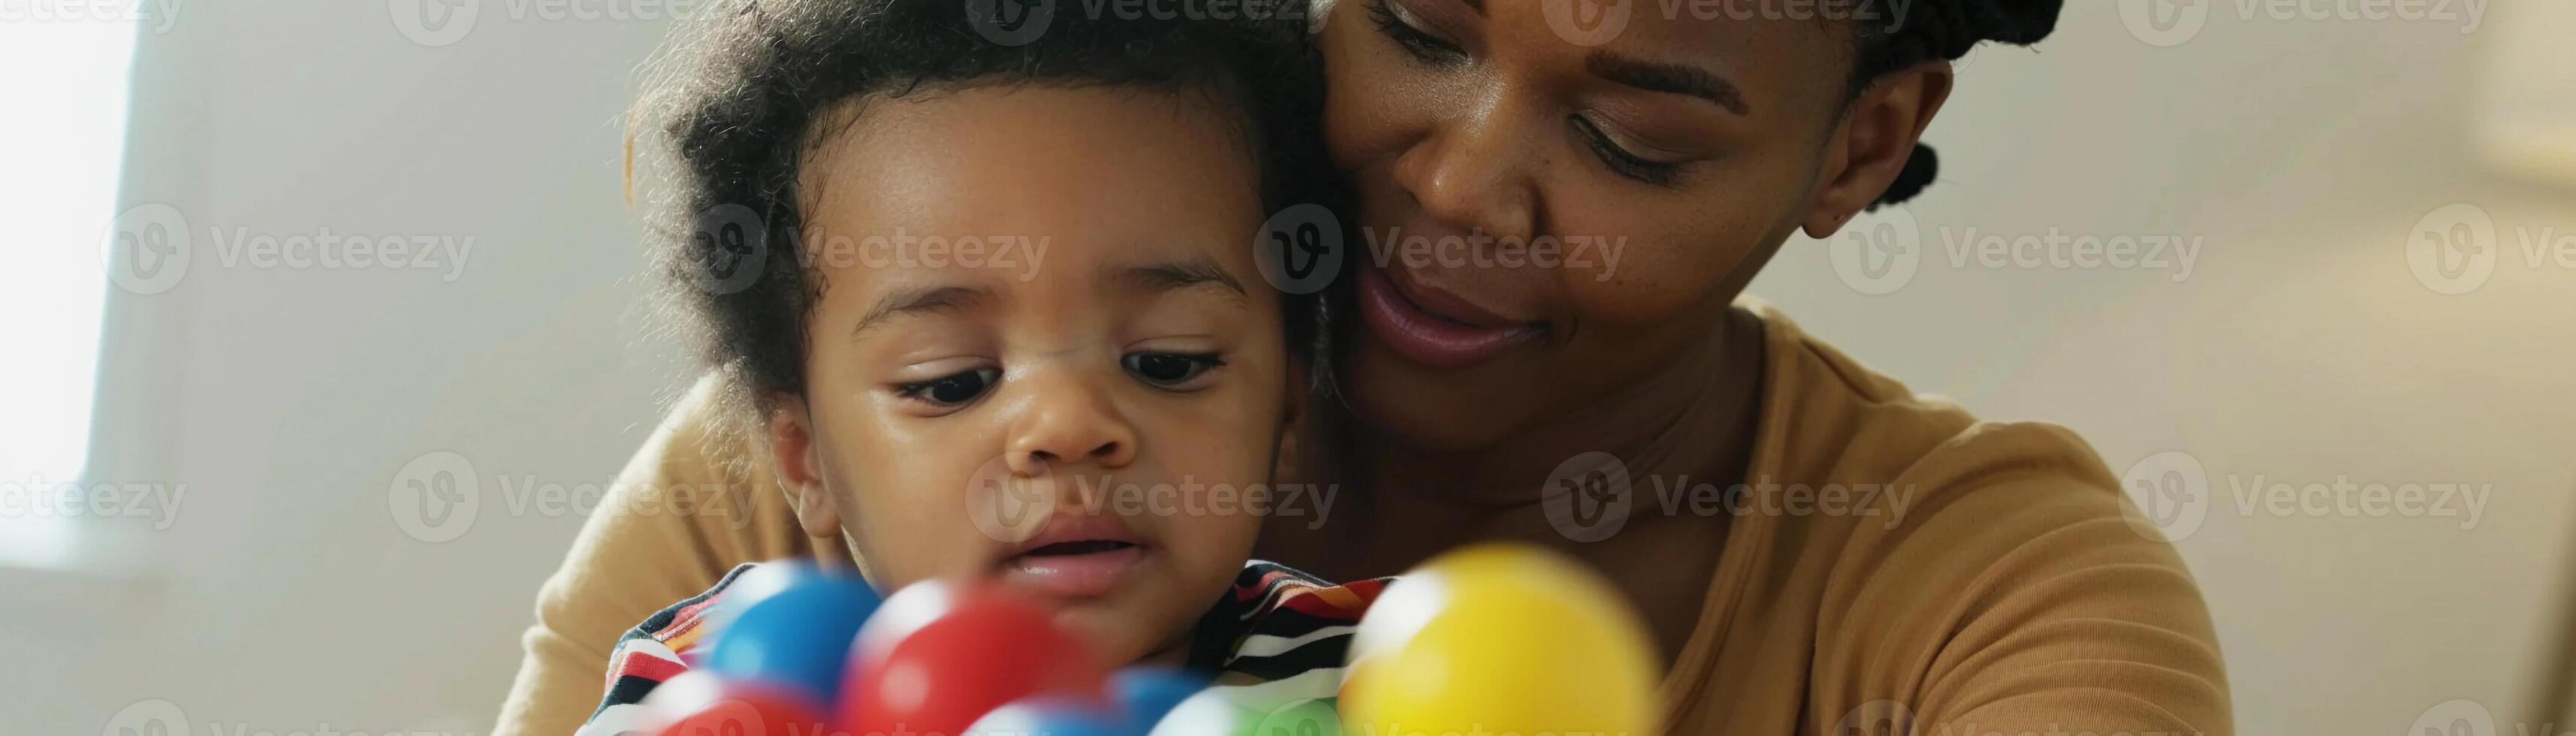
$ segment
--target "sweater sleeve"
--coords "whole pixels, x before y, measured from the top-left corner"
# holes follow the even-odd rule
[[[738,564],[812,554],[783,496],[758,463],[744,463],[742,449],[721,442],[713,429],[719,409],[712,383],[703,382],[684,399],[623,470],[557,570],[538,592],[535,623],[522,635],[523,662],[494,729],[496,736],[567,734],[582,725],[606,692],[610,652],[627,629],[671,603],[708,589]]]
[[[1862,526],[1835,564],[1820,614],[1809,730],[1825,734],[1876,733],[1889,721],[1909,722],[1914,734],[2232,734],[2230,702],[2213,626],[2198,588],[2172,546],[2144,522],[2087,445],[2059,427],[2016,424],[1968,438],[1951,458],[1978,458],[1957,464],[1931,458],[1897,488],[1915,493],[1917,506],[1900,525]]]

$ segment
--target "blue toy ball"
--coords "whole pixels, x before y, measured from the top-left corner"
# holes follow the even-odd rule
[[[701,667],[726,679],[785,687],[818,703],[831,703],[839,695],[849,647],[858,630],[876,610],[883,599],[862,580],[855,577],[810,573],[790,576],[782,588],[746,605],[715,633],[716,639]]]
[[[1131,728],[1115,714],[1102,711],[1101,706],[1055,697],[1039,696],[1005,705],[988,713],[966,729],[965,733],[987,736],[1133,736],[1139,731]]]
[[[1208,681],[1204,678],[1172,670],[1149,667],[1135,667],[1114,672],[1109,684],[1110,694],[1122,709],[1123,715],[1133,723],[1149,726],[1158,722],[1176,706],[1207,687]]]

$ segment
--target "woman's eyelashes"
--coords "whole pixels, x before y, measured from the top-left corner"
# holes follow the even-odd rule
[[[1452,65],[1464,62],[1467,58],[1466,52],[1456,44],[1441,38],[1421,28],[1399,13],[1390,4],[1395,0],[1366,0],[1367,15],[1378,30],[1417,60],[1427,64]]]
[[[1619,175],[1656,186],[1674,187],[1679,177],[1681,164],[1649,159],[1633,153],[1616,142],[1600,125],[1584,115],[1573,115],[1568,120],[1584,143],[1604,165]]]
[[[1469,57],[1462,47],[1427,30],[1399,8],[1396,0],[1367,0],[1365,7],[1368,17],[1381,33],[1421,63],[1437,66],[1451,66],[1465,63]],[[1611,172],[1620,176],[1659,187],[1674,187],[1679,177],[1680,165],[1641,156],[1620,145],[1595,122],[1582,115],[1576,115],[1569,120],[1585,148]]]

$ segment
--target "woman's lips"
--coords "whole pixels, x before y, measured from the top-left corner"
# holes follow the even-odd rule
[[[1097,598],[1113,592],[1129,579],[1147,558],[1148,548],[1126,544],[1112,548],[1061,554],[1046,554],[1044,548],[1003,560],[999,577],[1006,584],[1052,597],[1067,599]]]
[[[1544,331],[1540,326],[1514,321],[1489,313],[1443,292],[1425,290],[1422,299],[1435,300],[1445,312],[1433,312],[1396,285],[1393,279],[1380,267],[1362,267],[1360,278],[1359,301],[1364,320],[1380,341],[1412,361],[1431,367],[1457,368],[1489,360],[1513,348],[1538,338]]]

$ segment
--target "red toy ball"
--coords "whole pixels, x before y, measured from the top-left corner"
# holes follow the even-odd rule
[[[788,691],[774,687],[727,682],[710,673],[692,672],[683,674],[660,686],[646,701],[657,717],[668,719],[658,732],[662,736],[808,736],[831,733],[821,711]]]
[[[1030,696],[1045,695],[1106,704],[1106,672],[1084,645],[1057,627],[1046,610],[1030,602],[991,590],[929,581],[897,592],[858,635],[840,704],[840,728],[852,734],[887,733],[959,734],[991,710]]]

